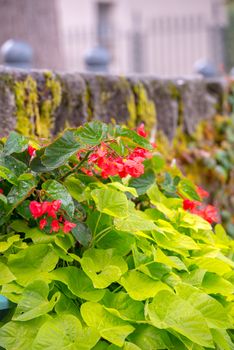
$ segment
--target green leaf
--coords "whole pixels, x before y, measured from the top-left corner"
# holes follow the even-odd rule
[[[136,145],[149,150],[152,150],[153,148],[149,141],[145,138],[139,135],[134,131],[124,127],[116,126],[115,136],[118,137],[120,136],[125,142],[126,144],[126,141],[132,143],[133,143]]]
[[[225,279],[220,276],[219,276],[214,273],[207,272],[204,277],[202,282],[202,286],[206,292],[206,293],[211,294],[220,294],[226,296],[228,296],[234,293],[234,284]]]
[[[76,227],[72,229],[72,234],[78,242],[84,246],[84,247],[88,247],[88,246],[91,241],[92,237],[91,232],[88,226],[84,223],[76,219],[73,219],[73,223],[77,224],[76,225]]]
[[[204,318],[201,313],[194,308],[190,303],[182,299],[173,293],[168,291],[160,291],[155,297],[152,302],[148,306],[148,315],[152,324],[156,327],[160,329],[171,329],[183,335],[193,342],[199,345],[213,348],[213,343],[211,334]]]
[[[45,148],[44,155],[42,155],[41,159],[42,163],[48,170],[52,170],[66,163],[71,156],[76,153],[79,149],[83,148],[83,145],[80,143],[75,134],[77,132],[74,130],[68,130],[64,132],[64,134],[60,137],[58,137],[55,141]],[[32,168],[34,169],[33,165],[36,160],[37,156],[31,163]]]
[[[128,202],[127,198],[125,194],[115,190],[111,189],[96,189],[91,192],[91,194],[96,204],[97,208],[101,213],[105,213],[111,216],[122,218],[122,217],[126,217],[128,213]]]
[[[196,191],[196,189],[192,182],[186,179],[182,179],[179,183],[177,189],[180,195],[191,200],[195,200],[200,201],[200,198]]]
[[[114,187],[112,188],[117,189],[121,191],[122,192],[127,192],[131,194],[135,197],[137,197],[138,194],[137,193],[136,189],[134,187],[130,187],[126,186],[119,182],[112,182],[108,184],[108,187]]]
[[[115,249],[116,253],[122,256],[127,255],[130,251],[135,241],[135,238],[131,233],[114,230],[112,230],[109,232],[100,239],[96,245],[98,248],[102,249],[106,249],[111,248]]]
[[[159,291],[164,290],[169,290],[171,289],[167,285],[160,281],[157,281],[142,273],[138,271],[132,270],[130,271],[129,271],[121,278],[119,283],[123,286],[131,298],[135,300],[144,300],[155,296]]]
[[[122,275],[126,272],[128,268],[126,263],[122,257],[117,255],[116,254],[113,249],[109,249],[105,250],[91,248],[91,249],[86,250],[80,262],[83,269],[85,273],[89,276],[92,281],[95,288],[105,288],[114,282],[119,280]]]
[[[78,136],[79,140],[83,146],[91,145],[92,146],[98,145],[101,141],[107,138],[107,132],[108,128],[106,124],[104,124],[99,121],[92,121],[94,122],[87,123],[77,129],[76,133],[75,131],[76,136]]]
[[[222,276],[227,273],[232,271],[232,269],[229,264],[225,263],[225,262],[218,259],[212,258],[204,255],[204,256],[194,258],[193,261],[197,266],[207,271],[216,273],[218,275]]]
[[[15,208],[25,199],[32,193],[36,185],[36,180],[32,174],[24,174],[29,176],[25,180],[25,177],[18,178],[18,184],[15,186],[13,186],[7,196],[8,201],[10,209],[9,208],[10,212]]]
[[[214,343],[218,346],[217,348],[221,350],[234,350],[234,344],[226,331],[222,329],[211,329],[211,332],[213,337]]]
[[[164,330],[158,329],[150,325],[139,325],[136,329],[129,337],[130,340],[135,344],[142,350],[156,350],[173,349],[173,345],[171,341],[168,333]]]
[[[85,201],[87,198],[86,188],[87,189],[89,189],[85,184],[73,175],[66,177],[64,184],[72,197],[79,202]]]
[[[1,176],[4,180],[5,179],[12,184],[16,185],[17,183],[17,178],[14,173],[14,172],[9,169],[5,167],[0,165],[0,178]]]
[[[32,245],[23,250],[19,251],[18,253],[9,255],[8,263],[8,267],[17,278],[17,282],[20,284],[25,285],[32,281],[36,279],[40,279],[40,276],[43,276],[43,273],[50,271],[54,269],[58,261],[58,257],[49,245],[45,244],[41,244],[37,245]]]
[[[12,156],[5,156],[4,158],[0,158],[0,165],[5,167],[12,171],[15,175],[17,177],[18,177],[26,171],[27,167],[27,165],[23,162],[17,159]]]
[[[12,236],[8,238],[7,237],[7,241],[4,241],[0,242],[0,253],[2,253],[9,249],[14,243],[14,242],[18,242],[20,239],[20,235],[14,235]]]
[[[28,140],[23,136],[13,131],[14,132],[11,132],[4,146],[4,147],[3,151],[5,155],[9,155],[13,153],[20,153],[24,151],[27,148],[28,144]]]
[[[122,231],[134,232],[141,231],[150,231],[156,229],[154,222],[143,212],[135,209],[130,211],[128,216],[124,218],[115,218],[114,220],[114,224],[117,230]]]
[[[143,321],[145,320],[144,313],[144,305],[142,302],[131,299],[127,293],[123,292],[114,293],[109,291],[107,291],[104,297],[101,302],[109,312],[124,320],[136,322],[137,321]]]
[[[58,292],[53,295],[50,301],[48,301],[48,297],[49,289],[48,285],[42,280],[36,280],[27,286],[24,290],[21,298],[18,304],[14,315],[12,320],[19,321],[27,321],[43,315],[49,313],[53,309],[59,298],[60,294]]]
[[[81,314],[84,320],[88,326],[94,328],[98,330],[101,337],[118,346],[123,346],[125,338],[132,332],[134,331],[134,327],[127,322],[115,316],[110,313],[101,305],[97,303],[87,302],[81,305]]]
[[[46,349],[55,350],[78,350],[88,350],[92,349],[94,345],[98,342],[99,338],[98,332],[93,329],[89,328],[82,328],[80,321],[76,317],[72,315],[61,315],[47,321],[40,329],[33,343],[32,350],[42,350]]]
[[[4,263],[0,262],[0,272],[1,270],[0,277],[0,285],[6,284],[16,279],[16,278],[9,269]]]
[[[65,284],[66,284],[70,291],[75,295],[85,300],[92,301],[98,301],[102,299],[105,293],[105,290],[99,290],[94,288],[92,282],[84,272],[80,269],[74,266],[67,266],[69,267],[59,268],[51,272],[49,275],[52,279],[60,281]]]
[[[150,187],[154,184],[155,180],[155,175],[153,171],[149,169],[144,174],[137,178],[131,178],[129,182],[129,186],[135,188],[139,196],[140,195],[145,194]]]
[[[23,322],[11,321],[7,323],[0,328],[0,346],[7,350],[26,350],[33,349],[32,344],[35,337],[37,333],[40,328],[50,317],[47,315],[29,321]]]
[[[227,316],[227,310],[215,299],[205,293],[194,287],[184,284],[180,284],[176,286],[176,290],[179,296],[189,302],[196,309],[201,312],[210,328],[215,328],[220,329],[231,328],[231,324]]]
[[[45,182],[44,182],[42,186],[42,189],[44,189],[51,199],[56,200],[61,200],[62,202],[62,209],[64,209],[71,218],[73,216],[75,207],[74,208],[74,203],[71,196],[67,190],[65,186],[62,185],[62,184],[55,180],[49,180]]]

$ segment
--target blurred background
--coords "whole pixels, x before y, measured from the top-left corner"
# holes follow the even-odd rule
[[[49,68],[70,71],[107,71],[115,74],[138,73],[166,76],[190,75],[195,72],[199,72],[206,76],[218,76],[230,71],[234,65],[234,2],[221,0],[53,0],[0,0],[0,17],[1,29],[0,34],[1,64],[25,66],[21,61],[26,60],[26,66],[38,68]]]

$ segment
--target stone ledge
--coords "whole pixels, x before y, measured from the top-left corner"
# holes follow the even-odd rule
[[[151,76],[147,77],[138,75],[128,76],[96,75],[92,74],[55,72],[40,70],[33,70],[29,71],[0,67],[0,136],[6,136],[10,130],[15,129],[27,135],[35,134],[43,138],[57,133],[67,126],[77,126],[93,119],[98,119],[107,122],[114,120],[118,123],[125,123],[131,127],[143,121],[149,130],[156,129],[162,130],[171,140],[174,136],[177,126],[181,125],[185,132],[191,134],[200,120],[210,118],[217,112],[223,112],[224,87],[220,81],[207,81],[196,77],[181,79],[163,79]]]

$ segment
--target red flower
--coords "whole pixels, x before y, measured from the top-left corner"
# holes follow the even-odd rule
[[[52,220],[51,227],[50,233],[51,232],[58,232],[60,228],[59,221],[57,220]]]
[[[56,212],[60,209],[61,205],[61,200],[55,200],[50,203],[51,202],[46,202],[47,204],[47,212],[48,216],[55,218],[56,218]]]
[[[31,201],[29,207],[30,211],[32,215],[35,219],[41,217],[43,214],[42,208],[42,204],[36,201]]]
[[[42,231],[43,229],[47,224],[47,221],[44,217],[44,219],[41,219],[39,223],[39,226]]]
[[[203,187],[196,186],[196,191],[200,198],[202,199],[208,197],[209,197],[209,193],[202,188]]]
[[[138,135],[142,136],[143,137],[147,137],[147,132],[146,134],[144,123],[141,123],[139,127],[138,126],[137,131]]]
[[[135,160],[127,159],[124,163],[124,169],[126,173],[133,177],[137,177],[141,176],[144,172],[144,165],[142,163],[134,161]]]
[[[83,167],[82,166],[81,170],[83,173],[89,176],[93,176],[93,175],[92,171]]]
[[[219,216],[217,208],[215,208],[215,207],[211,205],[207,205],[202,211],[202,215],[204,219],[208,221],[210,223],[214,223],[212,222],[218,223],[219,221]]]
[[[183,209],[186,210],[194,210],[197,206],[201,205],[201,203],[197,201],[193,200],[185,199],[183,201]]]
[[[34,157],[36,154],[36,150],[33,146],[29,145],[28,144],[28,149],[27,149],[30,156],[30,157]]]
[[[75,226],[76,228],[76,224],[73,223],[66,220],[65,220],[63,228],[63,232],[65,233],[69,233]]]
[[[4,193],[3,189],[0,188],[0,193],[3,194]]]

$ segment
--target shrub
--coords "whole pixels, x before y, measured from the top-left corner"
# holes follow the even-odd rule
[[[234,238],[234,117],[217,115],[214,119],[202,121],[198,126],[196,132],[191,136],[186,135],[180,131],[171,146],[164,139],[159,145],[169,162],[175,157],[179,166],[189,177],[193,181],[208,189],[210,193],[210,199],[211,203],[219,208],[224,226],[229,234]]]
[[[201,203],[207,193],[185,178],[175,166],[167,167],[163,158],[145,137],[144,128],[140,127],[137,133],[124,127],[110,126],[97,122],[93,122],[76,129],[67,130],[53,142],[39,148],[33,143],[29,146],[26,138],[13,132],[1,147],[1,175],[0,214],[1,236],[0,246],[1,258],[1,273],[0,277],[1,293],[11,301],[12,308],[2,321],[0,332],[0,346],[7,350],[45,349],[144,350],[171,349],[175,350],[234,349],[231,330],[233,326],[233,279],[232,242],[220,224],[213,226],[218,217],[216,208]]]

